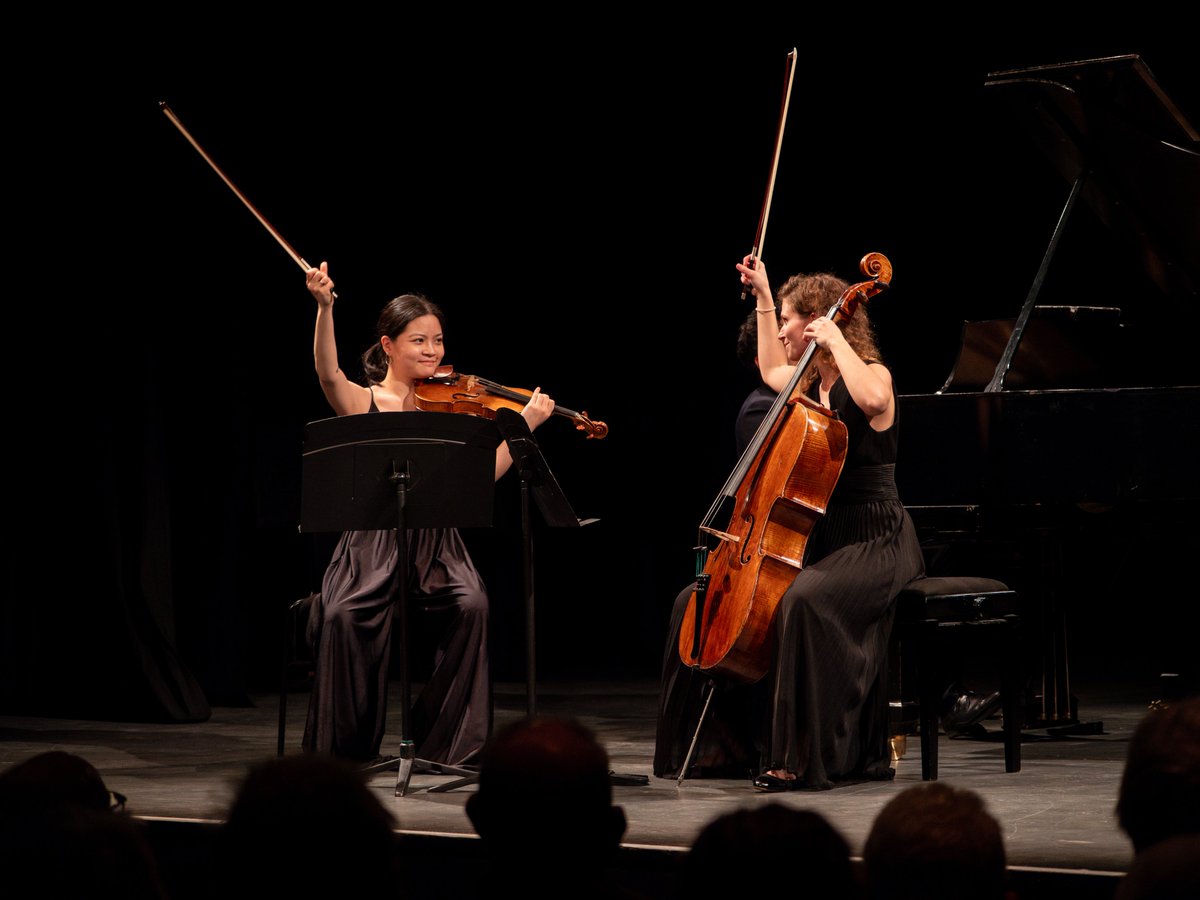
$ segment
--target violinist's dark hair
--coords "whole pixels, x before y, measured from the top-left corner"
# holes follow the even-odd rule
[[[412,321],[423,316],[434,315],[444,327],[444,316],[439,307],[423,295],[414,293],[397,296],[382,309],[376,328],[376,342],[361,356],[364,375],[368,385],[381,383],[388,372],[388,361],[379,340],[386,336],[395,340]]]
[[[736,354],[739,361],[743,366],[757,374],[758,370],[757,362],[758,348],[757,343],[758,313],[751,311],[739,328],[736,347]],[[776,302],[776,315],[779,311],[779,304]]]
[[[808,275],[800,274],[794,275],[781,286],[777,293],[779,303],[788,305],[799,315],[824,316],[850,286],[848,282],[830,273],[817,273]],[[865,309],[860,308],[849,321],[840,325],[848,343],[858,356],[868,362],[881,362],[881,357]],[[801,388],[806,390],[820,376],[814,365],[801,379]],[[833,364],[832,356],[828,350],[817,350],[818,357],[828,364]]]

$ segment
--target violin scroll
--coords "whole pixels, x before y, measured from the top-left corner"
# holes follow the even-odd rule
[[[602,439],[607,436],[609,430],[607,424],[601,421],[595,421],[589,418],[586,411],[582,411],[575,416],[576,426],[576,430],[585,432],[588,439]]]

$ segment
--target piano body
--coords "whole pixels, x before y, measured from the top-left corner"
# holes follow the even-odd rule
[[[896,481],[930,555],[930,574],[969,574],[1002,578],[1029,600],[1032,619],[1030,727],[1081,726],[1071,683],[1072,654],[1104,670],[1178,674],[1175,685],[1190,684],[1197,674],[1196,628],[1200,573],[1200,464],[1200,154],[1200,138],[1136,55],[994,73],[986,79],[986,98],[1005,109],[1006,129],[1019,122],[1061,176],[1064,204],[1056,222],[1027,222],[1027,227],[1051,238],[1015,318],[965,323],[955,369],[939,392],[899,397],[904,434]],[[1089,247],[1088,229],[1105,240]]]

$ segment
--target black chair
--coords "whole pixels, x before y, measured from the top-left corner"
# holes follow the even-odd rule
[[[282,757],[285,752],[286,715],[289,687],[299,670],[299,677],[306,685],[310,681],[315,664],[307,640],[307,625],[312,604],[320,596],[316,592],[292,602],[285,612],[279,706],[277,755]]]
[[[941,705],[947,682],[943,660],[947,650],[990,654],[999,672],[1002,709],[1006,772],[1020,771],[1020,744],[1024,713],[1018,594],[998,580],[975,577],[925,577],[912,582],[898,594],[892,648],[899,655],[900,693],[901,698],[916,682],[923,780],[937,780],[938,768],[938,737]]]

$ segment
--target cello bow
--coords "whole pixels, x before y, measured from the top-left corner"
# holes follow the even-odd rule
[[[773,155],[767,186],[751,252],[751,266],[755,265],[757,259],[761,258],[772,201],[779,161],[781,156],[783,139],[790,103],[791,92],[794,79],[797,51],[794,47],[787,56],[784,87]],[[739,300],[745,301],[750,287],[744,285]]]

